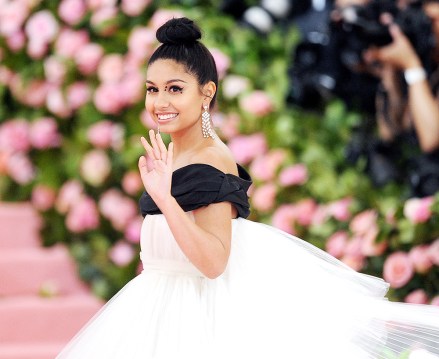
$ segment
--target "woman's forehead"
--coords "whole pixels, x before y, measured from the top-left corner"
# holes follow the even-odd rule
[[[169,81],[169,79],[174,79],[178,78],[188,82],[196,81],[195,77],[187,71],[187,69],[185,65],[169,59],[161,59],[155,61],[147,67],[147,80],[155,82],[158,81]]]

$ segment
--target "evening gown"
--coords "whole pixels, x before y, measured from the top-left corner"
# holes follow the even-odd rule
[[[381,279],[358,273],[325,252],[300,239],[267,225],[247,220],[249,209],[247,191],[252,181],[247,172],[238,164],[239,176],[226,174],[208,164],[192,164],[174,171],[172,181],[172,194],[190,218],[194,218],[192,211],[212,203],[228,201],[237,209],[238,217],[232,220],[232,240],[230,257],[225,272],[215,279],[206,278],[185,256],[174,239],[165,218],[147,193],[142,194],[140,205],[144,220],[141,231],[141,258],[144,270],[113,297],[66,346],[56,358],[95,359],[206,359],[210,358],[269,359],[308,359],[403,358],[418,359],[439,358],[439,307],[391,302],[384,298],[389,285]]]

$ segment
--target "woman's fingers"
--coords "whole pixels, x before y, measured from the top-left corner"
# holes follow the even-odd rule
[[[167,161],[168,151],[166,148],[166,147],[160,134],[156,134],[156,139],[158,144],[159,150],[160,148],[161,159],[166,162]]]
[[[155,158],[154,152],[153,149],[144,137],[142,135],[141,140],[142,144],[144,148],[151,160],[154,160]]]
[[[150,130],[149,133],[150,140],[154,155],[153,159],[159,160],[161,159],[161,155],[159,147],[156,139],[154,130]]]
[[[173,163],[173,155],[174,147],[173,142],[170,142],[168,146],[167,157],[167,163],[168,167],[172,169]]]

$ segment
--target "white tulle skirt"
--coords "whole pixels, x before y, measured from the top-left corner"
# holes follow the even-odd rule
[[[226,271],[216,279],[205,278],[180,252],[162,215],[146,216],[142,231],[142,250],[143,272],[127,284],[70,342],[57,358],[106,359],[161,359],[176,358],[307,359],[401,358],[419,359],[439,358],[439,307],[388,302],[384,297],[389,286],[381,279],[357,273],[326,253],[301,240],[269,226],[243,219],[233,220],[233,234],[231,255]]]

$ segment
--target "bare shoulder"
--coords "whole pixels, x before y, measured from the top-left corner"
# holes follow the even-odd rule
[[[218,169],[223,172],[232,174],[237,175],[237,167],[236,162],[227,146],[223,144],[216,146],[210,146],[205,148],[194,156],[192,160],[195,163],[202,163],[210,165]]]

